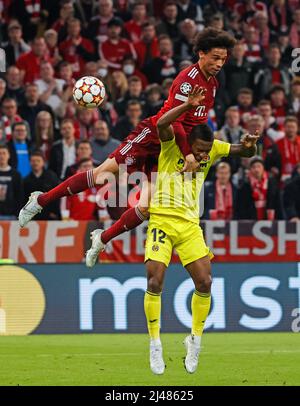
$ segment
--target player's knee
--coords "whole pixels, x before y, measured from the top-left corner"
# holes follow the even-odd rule
[[[200,279],[195,285],[196,290],[203,293],[210,293],[211,291],[212,279],[211,275],[206,275],[206,276]]]
[[[147,288],[147,290],[153,293],[161,293],[163,286],[163,281],[156,275],[155,275],[151,274],[153,275],[148,275]]]

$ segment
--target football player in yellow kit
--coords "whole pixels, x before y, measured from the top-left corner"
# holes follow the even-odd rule
[[[202,230],[199,224],[199,196],[206,176],[212,164],[219,158],[234,155],[249,157],[255,155],[257,142],[259,135],[246,134],[242,139],[240,144],[231,144],[214,139],[213,132],[207,124],[201,124],[194,127],[188,137],[189,142],[192,152],[199,164],[195,173],[182,173],[184,158],[175,140],[172,124],[180,115],[193,108],[200,106],[205,96],[205,89],[195,86],[189,95],[187,101],[164,114],[159,120],[157,124],[161,146],[161,150],[158,163],[158,172],[155,191],[150,206],[150,219],[148,227],[145,256],[148,283],[144,301],[144,305],[150,339],[150,366],[153,373],[162,374],[165,368],[160,337],[161,296],[165,271],[169,264],[174,247],[183,265],[193,280],[195,287],[191,305],[192,311],[192,332],[184,341],[187,352],[185,360],[185,368],[190,373],[195,372],[198,364],[201,338],[205,322],[210,309],[212,276],[210,260],[213,256],[205,242]]]

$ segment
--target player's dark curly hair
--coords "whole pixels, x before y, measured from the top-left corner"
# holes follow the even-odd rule
[[[200,139],[207,142],[212,142],[214,139],[214,135],[212,129],[205,123],[194,126],[190,133],[188,137],[188,141],[191,146],[194,143],[196,139]]]
[[[194,40],[194,46],[193,50],[197,55],[199,51],[203,51],[205,53],[209,52],[213,48],[224,48],[228,50],[232,49],[236,43],[236,41],[234,37],[228,33],[222,30],[218,30],[213,28],[205,28],[203,31],[197,34]]]

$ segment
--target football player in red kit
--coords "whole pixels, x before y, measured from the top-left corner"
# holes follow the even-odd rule
[[[120,164],[127,165],[127,172],[130,174],[137,171],[145,171],[147,175],[156,170],[157,161],[160,151],[160,145],[156,125],[159,118],[167,111],[186,101],[188,93],[197,85],[205,90],[205,98],[202,105],[189,111],[180,117],[173,125],[176,135],[176,140],[186,160],[185,165],[182,171],[194,171],[199,164],[191,153],[186,136],[195,125],[207,122],[209,110],[213,107],[218,83],[215,77],[224,65],[230,51],[235,43],[235,39],[228,33],[210,28],[206,28],[195,37],[194,51],[199,57],[198,62],[181,71],[175,79],[170,89],[169,96],[163,107],[157,114],[142,121],[137,127],[109,157],[105,162],[93,170],[87,172],[74,175],[47,193],[33,192],[28,201],[19,214],[19,223],[22,228],[39,212],[48,204],[54,200],[62,197],[74,194],[95,186],[104,184],[109,175],[118,173]],[[88,266],[93,266],[97,260],[99,252],[105,249],[105,244],[118,235],[136,227],[148,218],[148,207],[151,196],[151,190],[148,180],[144,180],[142,186],[142,190],[138,206],[127,210],[108,230],[96,230],[91,233],[92,247],[87,253],[86,262]]]

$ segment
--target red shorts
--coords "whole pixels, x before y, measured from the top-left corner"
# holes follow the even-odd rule
[[[140,123],[115,151],[110,154],[108,158],[115,158],[118,164],[122,164],[127,165],[127,173],[130,174],[137,171],[145,172],[150,180],[151,172],[157,172],[158,157],[161,149],[156,126],[152,122],[151,118],[147,118]]]

